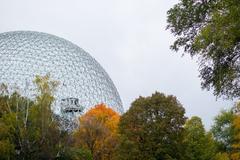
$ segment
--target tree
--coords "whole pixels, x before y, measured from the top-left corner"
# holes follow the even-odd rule
[[[33,104],[31,101],[26,98],[22,97],[18,94],[14,92],[11,96],[1,94],[0,99],[0,124],[1,128],[0,137],[0,155],[1,159],[13,159],[18,158],[20,159],[24,157],[26,158],[27,147],[31,142],[27,141],[26,131],[27,127],[25,126],[26,122],[27,104],[29,108]]]
[[[216,116],[214,120],[214,124],[212,127],[211,131],[213,134],[215,139],[218,144],[218,150],[221,152],[226,153],[230,153],[232,150],[232,145],[234,137],[234,126],[233,128],[234,113],[232,109],[228,110],[225,110],[221,111],[219,115]]]
[[[186,118],[184,115],[185,111],[182,106],[174,96],[166,96],[161,93],[157,92],[148,97],[140,97],[133,102],[129,110],[121,116],[119,126],[119,133],[121,137],[121,143],[118,150],[118,158],[126,160],[151,160],[164,159],[168,160],[175,159],[181,159],[182,153],[182,142],[183,126],[185,122]]]
[[[80,127],[78,131],[77,130],[74,136],[75,138],[75,146],[78,147],[90,150],[93,156],[94,160],[112,160],[114,156],[116,148],[118,144],[117,134],[118,124],[120,117],[118,113],[114,111],[110,108],[103,104],[99,104],[101,105],[97,105],[91,109],[81,117],[80,118]]]
[[[239,160],[240,158],[240,102],[238,102],[237,104],[236,102],[235,108],[234,106],[235,112],[233,122],[233,142],[231,148],[232,146],[231,159],[234,160]]]
[[[35,100],[31,100],[25,97],[20,96],[18,93],[13,93],[11,96],[3,94],[8,93],[6,87],[3,87],[4,91],[1,92],[0,99],[0,124],[1,128],[0,137],[0,158],[3,159],[54,159],[58,157],[61,150],[61,146],[64,146],[61,141],[61,132],[59,128],[58,122],[53,119],[53,113],[51,109],[51,105],[54,99],[52,95],[57,84],[55,81],[51,81],[48,75],[43,77],[37,76],[35,80],[35,83],[39,92],[39,93]]]
[[[233,121],[234,132],[234,136],[233,139],[234,137],[233,141],[234,140],[232,145],[232,149],[231,158],[233,160],[239,160],[240,158],[240,116],[238,115],[236,115]]]
[[[13,159],[15,154],[15,146],[12,142],[13,139],[14,141],[14,134],[11,134],[14,130],[16,123],[15,119],[15,115],[16,114],[12,113],[13,106],[12,108],[11,103],[15,95],[14,93],[11,97],[5,96],[2,94],[1,93],[0,100],[0,159],[6,160],[9,159]],[[8,117],[4,115],[7,114],[8,116]]]
[[[33,142],[32,146],[29,146],[29,150],[30,149],[34,148],[34,142],[37,147],[35,152],[34,157],[38,157],[41,159],[53,159],[57,157],[60,152],[61,141],[60,139],[61,133],[59,124],[54,118],[54,114],[51,107],[54,100],[53,94],[58,84],[58,82],[49,80],[51,76],[47,75],[42,77],[40,76],[36,76],[36,78],[34,82],[36,84],[38,91],[39,92],[34,105],[30,108],[29,113],[25,113],[30,115],[29,116],[29,120],[31,124],[32,122],[32,127],[28,126],[27,134],[35,133],[32,136]]]
[[[213,134],[215,139],[218,143],[218,150],[219,152],[215,157],[216,160],[227,159],[232,160],[239,160],[240,158],[240,104],[239,102],[235,104],[235,106],[228,110],[223,111],[215,118],[215,122],[211,130]]]
[[[180,0],[180,2],[170,9],[167,14],[168,14],[167,20],[168,24],[167,27],[177,38],[171,48],[177,52],[182,46],[185,52],[189,53],[192,56],[199,56],[200,74],[202,81],[202,87],[209,90],[213,89],[215,95],[219,96],[224,95],[229,98],[234,97],[240,97],[240,68],[239,64],[240,56],[240,18],[239,20],[240,12],[240,5],[239,0]]]
[[[90,151],[91,150],[80,148],[75,147],[71,147],[67,149],[58,159],[59,160],[93,160],[93,157]]]
[[[185,128],[184,141],[185,155],[185,159],[194,160],[209,160],[213,158],[215,156],[216,152],[215,142],[214,141],[211,133],[207,133],[205,130],[201,120],[199,117],[193,116],[195,117],[193,117],[187,121],[184,127]]]
[[[216,160],[231,160],[228,154],[226,153],[217,153],[214,157],[213,159]]]

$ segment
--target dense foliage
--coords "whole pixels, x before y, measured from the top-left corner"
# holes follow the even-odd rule
[[[50,80],[48,74],[47,76],[41,77],[37,76],[34,82],[36,85],[39,92],[35,100],[31,100],[16,93],[10,94],[6,86],[1,84],[0,91],[0,153],[0,159],[6,160],[11,159],[27,160],[34,159],[65,159],[84,160],[91,159],[91,153],[81,148],[72,148],[72,136],[67,132],[63,131],[59,123],[55,118],[56,117],[52,111],[51,107],[54,100],[53,93],[58,83]]]
[[[63,130],[51,109],[51,105],[54,99],[52,95],[57,84],[56,82],[50,81],[48,76],[43,77],[37,77],[35,83],[38,88],[39,93],[35,100],[31,100],[22,96],[17,93],[9,94],[6,86],[1,84],[0,92],[0,159],[6,160],[11,159],[48,159],[71,160],[174,160],[240,160],[240,103],[237,103],[233,108],[221,112],[215,118],[213,128],[207,133],[199,117],[192,117],[186,121],[185,113],[184,109],[174,96],[167,96],[161,93],[157,92],[148,97],[140,97],[134,101],[128,111],[121,116],[110,108],[103,104],[96,105],[79,118],[80,123],[80,127],[72,132],[67,132]]]
[[[228,110],[223,110],[215,117],[213,126],[209,132],[206,131],[200,118],[195,116],[188,119],[185,116],[185,110],[176,97],[157,92],[148,97],[140,97],[133,102],[127,112],[122,115],[120,115],[105,105],[101,104],[95,106],[84,114],[79,119],[80,125],[72,132],[64,131],[60,123],[56,118],[51,108],[54,101],[53,93],[58,83],[50,80],[48,75],[43,77],[37,76],[34,82],[38,89],[38,93],[35,99],[31,99],[21,96],[18,92],[10,93],[6,85],[0,85],[0,160],[7,160],[55,159],[62,160],[240,160],[240,103],[236,103],[234,107]],[[168,11],[168,28],[177,38],[171,48],[177,51],[182,47],[188,53],[192,56],[198,56],[200,65],[200,73],[202,80],[202,87],[208,89],[214,88],[214,95],[224,95],[228,97],[240,97],[240,4],[239,0],[179,0],[181,1]]]
[[[204,127],[200,118],[194,116],[186,122],[184,129],[185,129],[184,138],[184,146],[185,150],[184,159],[193,160],[209,160],[213,158],[215,156],[216,152],[216,147],[212,134],[205,131]]]
[[[214,125],[213,126],[211,130],[214,136],[218,153],[215,156],[217,160],[239,160],[240,158],[240,114],[239,116],[240,103],[236,103],[236,105],[230,109],[221,112],[216,116]]]
[[[119,149],[119,155],[120,159],[140,159],[145,160],[170,159],[180,159],[182,154],[182,144],[183,126],[185,122],[186,118],[184,115],[185,111],[181,104],[177,101],[176,97],[172,96],[165,96],[164,94],[156,92],[152,96],[148,97],[140,97],[133,102],[130,108],[126,113],[122,115],[119,126],[119,130],[121,137],[121,143]]]
[[[26,98],[22,97],[17,93],[14,93],[10,96],[2,94],[0,97],[0,159],[33,159],[37,158],[42,159],[53,159],[57,157],[60,153],[62,143],[60,137],[61,137],[61,133],[58,126],[58,122],[53,119],[53,114],[51,110],[51,105],[54,99],[52,93],[56,87],[57,83],[53,81],[49,81],[49,76],[43,77],[36,77],[35,83],[39,91],[39,95],[37,96],[35,101],[30,100]],[[6,86],[4,91],[2,89],[2,93],[8,92]]]
[[[117,130],[120,117],[118,113],[109,108],[105,105],[103,104],[99,104],[101,105],[97,105],[91,109],[81,117],[80,118],[80,125],[79,129],[75,132],[74,136],[75,146],[78,147],[84,148],[90,151],[93,156],[94,160],[112,160],[116,151],[116,148],[118,144]]]
[[[234,117],[234,113],[232,109],[228,110],[225,110],[221,111],[219,115],[216,116],[214,120],[214,124],[212,127],[211,131],[213,134],[218,145],[218,149],[223,152],[231,152],[231,148],[232,148],[231,144],[233,143],[233,134],[234,130],[233,125]]]
[[[185,52],[190,53],[191,57],[197,55],[200,60],[200,73],[202,80],[202,87],[208,89],[214,88],[214,95],[224,95],[228,97],[240,97],[240,20],[240,5],[239,0],[179,0],[181,1],[168,11],[168,16],[167,20],[168,24],[167,29],[169,29],[177,38],[171,48],[176,51],[183,46]]]

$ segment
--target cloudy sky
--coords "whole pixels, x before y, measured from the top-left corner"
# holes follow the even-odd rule
[[[209,129],[212,124],[213,117],[223,108],[228,108],[232,106],[234,102],[217,99],[209,92],[201,90],[198,68],[196,61],[188,56],[181,57],[182,53],[175,53],[168,48],[175,38],[166,29],[166,11],[179,1],[175,0],[76,0],[0,0],[0,32],[19,30],[28,30],[44,32],[56,35],[71,41],[90,53],[105,69],[112,79],[117,88],[122,99],[125,111],[129,108],[131,102],[141,95],[146,96],[151,95],[153,92],[158,91],[168,94],[175,95],[185,108],[187,117],[195,115],[200,116],[203,120],[205,126]]]

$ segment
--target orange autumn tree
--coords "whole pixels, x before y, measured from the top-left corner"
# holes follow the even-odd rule
[[[75,142],[75,146],[84,148],[90,150],[93,156],[94,160],[108,160],[113,159],[116,148],[118,144],[117,132],[120,115],[104,104],[99,104],[94,107],[82,116],[80,118],[80,125],[79,129],[75,132],[74,136]]]

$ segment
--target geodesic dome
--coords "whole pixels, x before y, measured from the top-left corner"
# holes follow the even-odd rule
[[[122,113],[123,109],[121,100],[116,88],[108,75],[98,62],[82,49],[76,45],[66,40],[50,34],[28,31],[17,31],[13,32],[0,33],[0,83],[3,83],[9,86],[16,86],[22,95],[28,96],[26,90],[32,91],[33,89],[32,81],[34,80],[36,75],[43,76],[47,74],[50,74],[51,79],[58,81],[60,85],[59,85],[55,94],[56,103],[60,103],[61,100],[72,99],[80,105],[84,107],[85,111],[97,104],[103,103],[107,105],[117,112]],[[56,112],[60,112],[60,108],[56,108]]]

